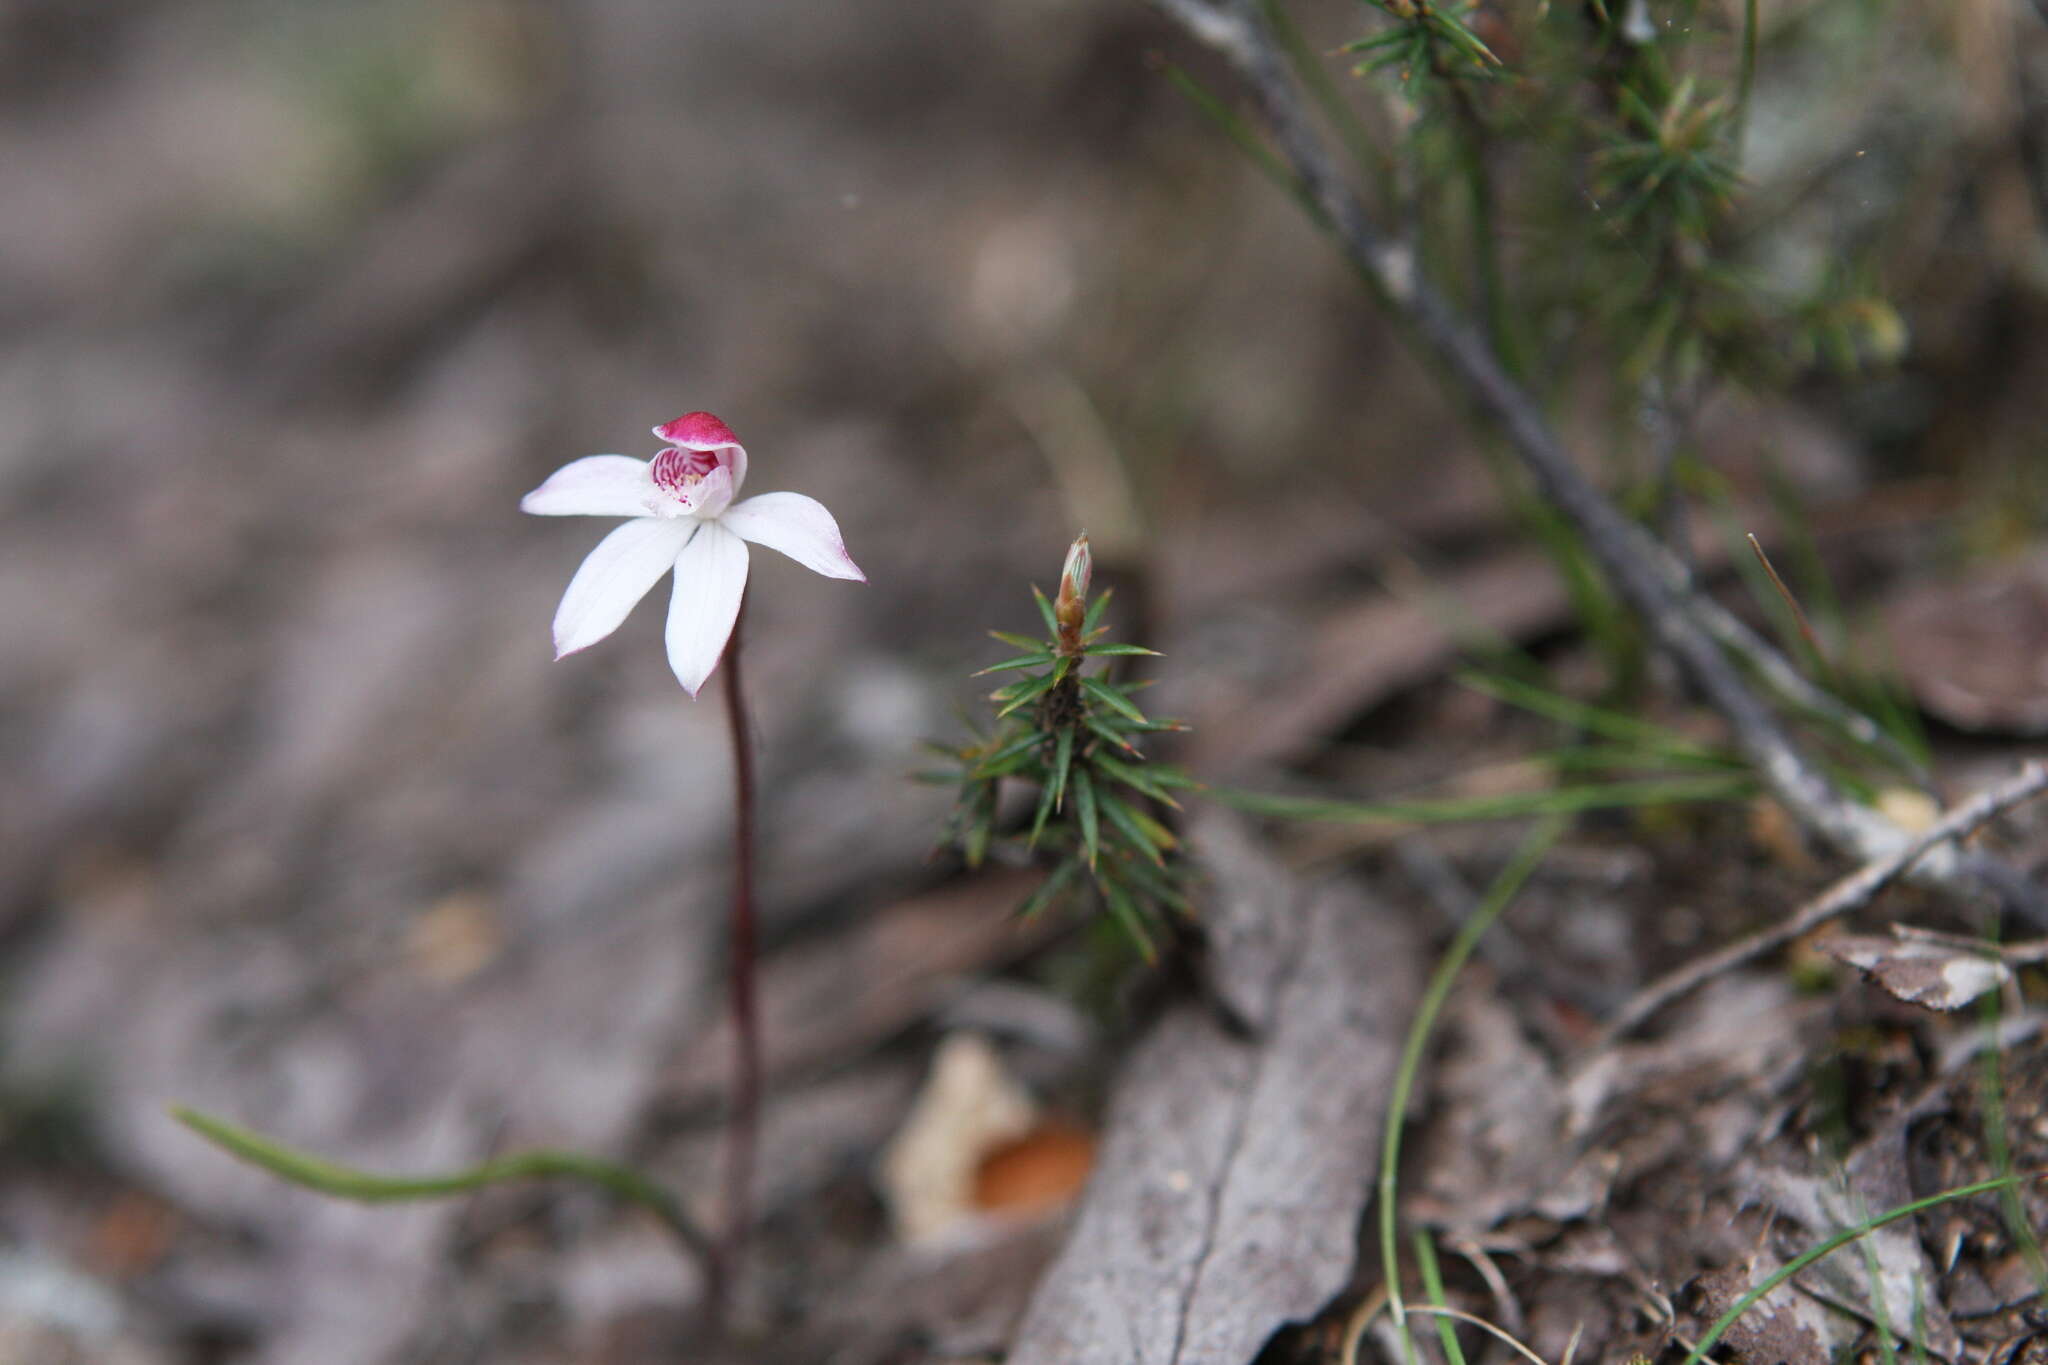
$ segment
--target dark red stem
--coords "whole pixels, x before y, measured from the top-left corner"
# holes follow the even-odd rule
[[[724,1227],[721,1250],[723,1291],[737,1281],[751,1225],[751,1190],[757,1145],[762,1081],[762,1061],[756,991],[757,928],[754,907],[754,789],[750,726],[743,690],[741,662],[745,598],[723,654],[724,691],[732,751],[735,788],[734,882],[730,926],[730,1002],[735,1044],[732,1106],[727,1133]]]

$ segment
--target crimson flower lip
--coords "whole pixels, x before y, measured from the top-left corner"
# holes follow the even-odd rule
[[[734,502],[747,475],[748,455],[727,424],[709,412],[691,412],[652,429],[668,446],[649,461],[611,453],[584,457],[562,467],[520,501],[521,510],[530,514],[626,517],[588,554],[574,575],[555,615],[553,631],[556,658],[582,650],[612,634],[666,572],[675,574],[665,637],[670,664],[682,686],[694,697],[715,669],[737,617],[748,574],[749,542],[775,549],[825,577],[865,582],[867,577],[850,558],[835,519],[821,503],[803,494],[776,491]]]

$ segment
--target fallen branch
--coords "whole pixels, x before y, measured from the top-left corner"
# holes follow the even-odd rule
[[[1607,1048],[1676,999],[1722,973],[1794,941],[1824,923],[1860,908],[1934,848],[1967,836],[2005,811],[2048,789],[2048,763],[2029,762],[2012,779],[1983,792],[1953,810],[1907,845],[1845,877],[1782,921],[1690,963],[1649,984],[1615,1012],[1593,1044],[1589,1056]]]

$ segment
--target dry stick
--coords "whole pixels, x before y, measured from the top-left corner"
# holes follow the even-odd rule
[[[1671,1002],[1714,977],[1803,936],[1821,924],[1861,907],[1935,846],[1965,836],[2012,807],[2048,788],[2048,763],[2029,762],[2013,778],[1970,799],[1901,848],[1842,879],[1782,921],[1669,973],[1638,992],[1611,1017],[1588,1051],[1589,1057],[1607,1048]]]
[[[726,1296],[738,1279],[751,1221],[750,1195],[758,1136],[762,1075],[761,1047],[755,986],[757,938],[753,893],[754,853],[754,785],[749,719],[742,690],[741,651],[746,600],[744,595],[723,655],[725,699],[735,782],[735,864],[730,926],[730,1001],[735,1040],[733,1103],[727,1132],[725,1212],[713,1297],[713,1313],[723,1313]]]
[[[1906,841],[1905,832],[1876,812],[1846,799],[1803,756],[1723,651],[1730,648],[1771,680],[1774,690],[1827,717],[1846,713],[1750,630],[1696,592],[1677,558],[1616,509],[1576,467],[1532,398],[1508,375],[1486,341],[1421,274],[1414,247],[1382,238],[1362,203],[1337,175],[1271,36],[1259,0],[1153,0],[1162,10],[1230,60],[1254,89],[1279,147],[1307,197],[1345,252],[1504,434],[1543,495],[1572,521],[1618,591],[1731,727],[1737,744],[1800,823],[1840,851],[1865,862],[1895,855]],[[2012,897],[2024,883],[1976,860],[1916,868],[1916,876],[1954,890],[1993,889]],[[1877,728],[1864,718],[1851,732],[1873,734]]]
[[[1746,538],[1756,558],[1791,614],[1802,639],[1824,671],[1832,666],[1817,634],[1799,602],[1779,573],[1755,533],[1746,533]]]

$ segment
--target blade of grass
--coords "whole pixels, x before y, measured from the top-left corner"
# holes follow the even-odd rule
[[[1389,1097],[1378,1184],[1378,1212],[1383,1281],[1387,1289],[1390,1315],[1400,1335],[1406,1361],[1413,1365],[1416,1353],[1405,1322],[1405,1308],[1400,1293],[1396,1230],[1398,1166],[1401,1134],[1415,1080],[1437,1018],[1461,969],[1487,928],[1504,912],[1567,825],[1563,818],[1553,817],[1539,823],[1522,842],[1437,963],[1412,1022]]]
[[[1622,744],[1630,744],[1661,755],[1682,755],[1689,758],[1723,758],[1717,751],[1690,740],[1669,728],[1614,709],[1583,702],[1543,687],[1504,675],[1465,671],[1456,675],[1456,682],[1511,705]]]
[[[689,1251],[703,1257],[711,1255],[711,1245],[672,1194],[631,1168],[581,1153],[543,1149],[510,1154],[462,1171],[419,1177],[386,1177],[341,1165],[295,1149],[217,1117],[184,1107],[174,1107],[170,1112],[179,1122],[226,1152],[294,1184],[339,1198],[368,1203],[407,1202],[466,1194],[505,1181],[542,1178],[568,1178],[587,1182],[626,1202],[637,1204],[654,1214]]]
[[[1748,1309],[1794,1275],[1836,1251],[1883,1226],[1954,1200],[2014,1188],[2022,1183],[2047,1177],[2048,1172],[2036,1171],[2021,1175],[2002,1176],[1954,1188],[1903,1204],[1831,1236],[1786,1263],[1730,1306],[1690,1350],[1680,1365],[1698,1365],[1726,1331]]]
[[[1441,1310],[1447,1307],[1440,1271],[1433,1244],[1425,1229],[1417,1229],[1413,1239],[1417,1263],[1429,1301],[1429,1306]],[[1439,1338],[1450,1365],[1467,1365],[1452,1318],[1447,1314],[1441,1314],[1437,1323]]]
[[[1643,779],[1495,796],[1373,803],[1351,802],[1253,792],[1234,788],[1215,788],[1212,798],[1243,811],[1282,818],[1335,823],[1445,823],[1569,814],[1593,810],[1740,799],[1756,791],[1756,782],[1749,776],[1708,775],[1695,777]]]
[[[1982,1050],[1981,1081],[1986,1149],[1994,1169],[2002,1176],[2014,1173],[2007,1118],[2002,1053],[1996,1042],[2002,1005],[2000,992],[1986,993],[1980,1007],[1987,1042]],[[2037,1282],[2037,1290],[2044,1306],[2048,1306],[2048,1260],[2044,1255],[2040,1238],[2028,1221],[2016,1187],[2008,1186],[1999,1193],[2000,1211],[2008,1233]]]

